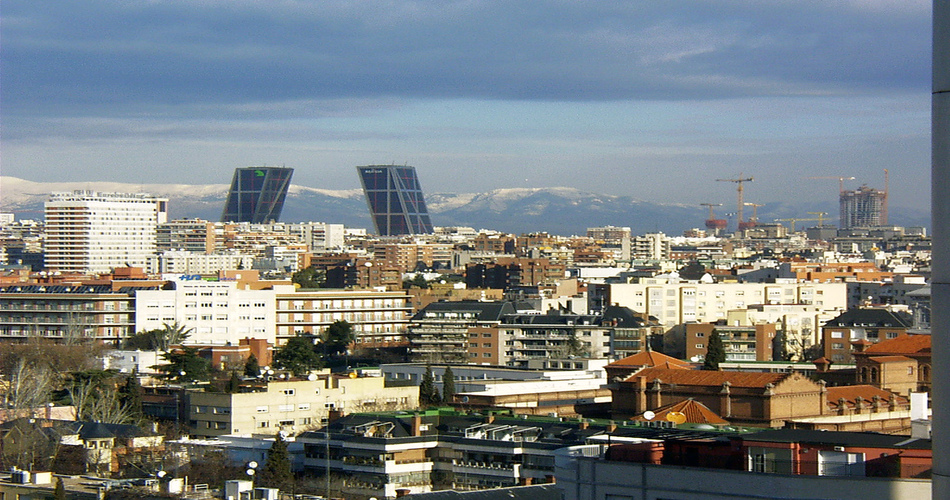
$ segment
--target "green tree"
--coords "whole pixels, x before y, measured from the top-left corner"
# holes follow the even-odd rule
[[[133,419],[139,419],[143,416],[142,409],[142,388],[139,382],[137,371],[133,371],[126,379],[124,384],[119,389],[119,401]]]
[[[260,487],[277,488],[285,491],[290,490],[293,483],[294,477],[291,468],[290,459],[286,443],[281,435],[278,433],[274,442],[267,455],[266,461],[259,474],[257,482]]]
[[[185,327],[176,321],[172,323],[163,323],[163,328],[144,331],[134,335],[125,340],[123,348],[130,349],[167,351],[171,346],[180,344],[190,336],[194,329]]]
[[[325,354],[329,356],[338,356],[347,352],[351,343],[355,340],[352,325],[346,321],[342,320],[336,320],[325,331],[322,340]]]
[[[310,289],[323,288],[326,283],[326,275],[325,270],[312,267],[296,271],[292,276],[292,282],[301,286],[301,288]]]
[[[231,393],[236,393],[240,391],[241,379],[237,371],[232,371],[231,376],[227,384],[226,388],[226,392]]]
[[[427,289],[430,287],[429,283],[424,277],[423,273],[416,273],[413,278],[403,281],[403,289],[409,289],[414,288]]]
[[[163,373],[163,377],[167,380],[177,382],[198,381],[209,380],[212,370],[211,363],[207,360],[199,356],[197,347],[183,347],[180,349],[163,353],[162,358],[168,363],[154,366],[155,369]]]
[[[278,349],[274,356],[274,363],[276,367],[289,370],[296,376],[301,376],[309,374],[311,370],[322,367],[322,362],[314,347],[312,336],[295,336],[288,340],[286,344]]]
[[[427,366],[420,385],[419,400],[421,406],[429,406],[439,404],[441,401],[440,395],[435,385],[434,376],[430,366]]]
[[[443,380],[442,401],[446,403],[451,403],[454,401],[455,391],[455,385],[454,374],[450,366],[447,366],[443,374]]]
[[[726,360],[726,353],[720,336],[716,330],[713,330],[709,337],[707,345],[707,351],[704,360],[703,370],[719,370],[719,364]]]
[[[61,476],[57,481],[54,491],[54,495],[53,496],[54,500],[66,500],[67,497],[65,487]]]
[[[244,369],[244,375],[248,377],[258,377],[260,374],[260,367],[259,362],[255,355],[252,353],[248,358],[245,364]]]

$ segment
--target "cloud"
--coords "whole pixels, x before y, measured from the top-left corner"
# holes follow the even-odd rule
[[[18,114],[40,109],[47,113],[131,112],[149,105],[195,105],[194,113],[209,113],[207,105],[219,106],[222,114],[247,103],[390,97],[568,100],[688,99],[865,91],[881,87],[920,87],[918,76],[928,72],[929,17],[916,2],[898,10],[886,2],[698,2],[689,3],[604,1],[586,3],[557,1],[490,2],[472,1],[175,1],[52,0],[40,2],[12,0],[4,5],[3,90],[7,111]]]

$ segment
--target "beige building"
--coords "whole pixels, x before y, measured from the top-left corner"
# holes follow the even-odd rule
[[[227,393],[193,392],[189,394],[189,420],[192,435],[210,437],[228,434],[258,434],[271,435],[284,431],[294,434],[322,425],[326,422],[331,411],[345,412],[390,411],[418,408],[419,386],[386,387],[384,377],[353,377],[323,373],[313,379],[274,380],[251,392]]]
[[[351,324],[356,337],[355,348],[390,347],[406,345],[406,330],[411,314],[410,296],[404,291],[352,290],[296,290],[288,286],[275,287],[276,292],[277,322],[277,345],[282,345],[292,336],[304,334],[319,335],[334,322],[342,320]]]
[[[776,305],[785,304],[807,305],[815,309],[809,313],[819,315],[826,311],[845,310],[847,305],[847,285],[843,283],[799,283],[793,282],[763,283],[685,283],[663,278],[650,278],[639,283],[609,284],[608,303],[627,307],[654,316],[666,327],[692,322],[712,322],[726,319],[729,311],[760,304]]]

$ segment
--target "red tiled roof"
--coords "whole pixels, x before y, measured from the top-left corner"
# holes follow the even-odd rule
[[[672,412],[676,412],[683,413],[686,418],[686,423],[720,425],[727,425],[730,423],[701,403],[691,399],[687,399],[682,401],[664,406],[653,410],[654,414],[652,421],[667,421],[667,416]],[[641,415],[631,418],[636,421],[648,421]]]
[[[652,383],[655,379],[660,379],[663,384],[670,384],[692,386],[719,386],[728,381],[733,387],[763,388],[769,383],[776,384],[791,375],[787,373],[766,373],[752,372],[672,369],[653,367],[655,368],[645,368],[631,375],[625,381],[630,381],[642,376],[646,377],[648,382]]]
[[[866,353],[906,354],[929,353],[931,350],[931,335],[921,334],[919,335],[905,334],[892,339],[888,339],[875,344],[864,351]]]
[[[669,356],[656,351],[645,350],[633,355],[629,356],[606,365],[608,367],[635,366],[656,366],[665,365],[671,367],[691,368],[690,363]]]
[[[914,361],[913,359],[905,356],[892,355],[890,356],[874,356],[867,358],[871,362],[879,363],[896,362],[901,362]]]
[[[907,399],[894,393],[869,385],[855,385],[851,386],[827,387],[827,399],[829,407],[833,409],[837,409],[839,405],[839,400],[843,398],[848,407],[854,407],[856,398],[860,397],[864,399],[865,404],[869,404],[873,402],[873,397],[878,396],[883,404],[887,404],[892,394],[896,397],[899,405],[907,405]]]

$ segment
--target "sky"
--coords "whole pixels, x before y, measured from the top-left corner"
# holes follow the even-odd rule
[[[657,202],[735,204],[737,184],[716,179],[755,178],[744,186],[747,203],[837,201],[838,180],[809,177],[853,177],[844,188],[884,187],[884,168],[890,171],[890,205],[929,210],[930,186],[931,1],[911,0],[528,1],[144,0],[4,0],[0,19],[0,174],[36,181],[109,181],[152,183],[227,184],[236,167],[265,165],[295,167],[294,184],[327,189],[358,189],[357,165],[396,163],[415,166],[426,192],[463,193],[509,188],[563,186]]]

